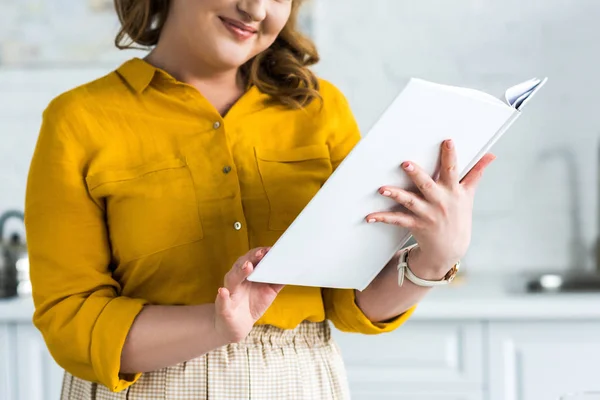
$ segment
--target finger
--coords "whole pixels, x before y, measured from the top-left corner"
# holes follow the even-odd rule
[[[381,212],[368,215],[366,219],[368,223],[383,223],[395,225],[408,228],[412,228],[416,226],[417,221],[416,217],[400,212]]]
[[[257,264],[264,258],[271,248],[269,247],[261,247],[255,254],[255,260],[252,262],[256,265]]]
[[[439,188],[433,179],[418,166],[410,162],[403,162],[402,167],[406,172],[415,184],[419,190],[428,201],[439,201],[441,196],[440,197]]]
[[[227,315],[230,309],[231,302],[230,293],[226,288],[219,288],[215,302],[216,313],[223,315]]]
[[[475,190],[479,183],[483,175],[484,170],[496,159],[495,155],[488,153],[481,158],[479,162],[475,165],[463,179],[461,183],[464,188],[471,191]]]
[[[284,287],[286,285],[274,284],[269,284],[272,289],[278,294]]]
[[[441,157],[441,168],[440,175],[439,179],[441,183],[449,188],[454,188],[458,187],[459,183],[457,168],[457,156],[454,144],[452,140],[447,140],[442,144]]]
[[[384,196],[394,199],[398,203],[418,216],[422,216],[428,212],[428,208],[427,203],[416,194],[399,188],[393,187],[384,187],[380,189],[380,193]]]
[[[246,280],[246,278],[250,275],[254,268],[253,264],[249,261],[247,261],[238,266],[236,266],[229,271],[226,275],[224,280],[225,286],[231,293],[235,293]]]
[[[241,268],[243,264],[247,261],[251,262],[255,265],[264,257],[270,248],[266,247],[262,247],[260,248],[256,248],[249,251],[245,254],[237,259],[232,268],[232,269]]]
[[[264,257],[268,252],[270,249],[270,247],[261,247],[259,248],[253,249],[247,253],[246,257],[248,257],[246,259],[253,263],[255,265],[257,265]]]

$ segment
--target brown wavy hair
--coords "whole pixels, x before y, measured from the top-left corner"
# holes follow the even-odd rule
[[[319,55],[313,42],[297,30],[297,19],[300,7],[306,0],[292,0],[292,8],[289,20],[273,44],[267,49],[243,65],[240,71],[248,86],[255,85],[260,91],[269,95],[276,102],[292,108],[301,108],[308,105],[315,99],[320,99],[318,79],[309,67],[319,61]],[[145,48],[155,46],[158,42],[163,27],[167,18],[171,0],[113,0],[120,21],[121,27],[115,39],[115,45],[120,49],[137,48],[136,44]]]

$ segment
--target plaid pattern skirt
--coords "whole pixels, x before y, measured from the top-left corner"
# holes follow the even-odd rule
[[[304,322],[292,330],[283,330],[270,326],[256,326],[244,341],[222,347],[193,360],[142,375],[137,382],[122,392],[113,393],[104,386],[82,380],[65,372],[61,400],[185,400],[258,399],[262,400],[277,399],[350,399],[345,369],[338,346],[331,337],[330,327],[327,322],[315,323]]]

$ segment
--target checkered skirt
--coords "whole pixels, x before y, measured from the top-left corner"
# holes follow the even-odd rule
[[[185,400],[258,399],[262,400],[279,399],[350,399],[345,370],[339,349],[331,337],[330,327],[327,322],[315,323],[304,322],[292,330],[282,330],[269,325],[256,326],[244,341],[217,349],[198,358],[153,372],[143,374],[137,382],[123,392],[113,393],[104,386],[82,380],[65,372],[61,400]]]

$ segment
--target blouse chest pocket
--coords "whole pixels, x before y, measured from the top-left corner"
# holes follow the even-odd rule
[[[106,207],[106,216],[113,253],[119,262],[125,262],[133,260],[177,246],[203,239],[203,233],[193,179],[185,158],[174,158],[169,160],[143,165],[135,169],[115,171],[106,171],[86,177],[89,192],[96,201],[104,200]]]
[[[259,173],[269,202],[269,220],[268,225],[270,230],[285,230],[314,196],[332,173],[332,168],[329,151],[327,145],[313,145],[289,149],[275,149],[255,148],[255,151]]]

